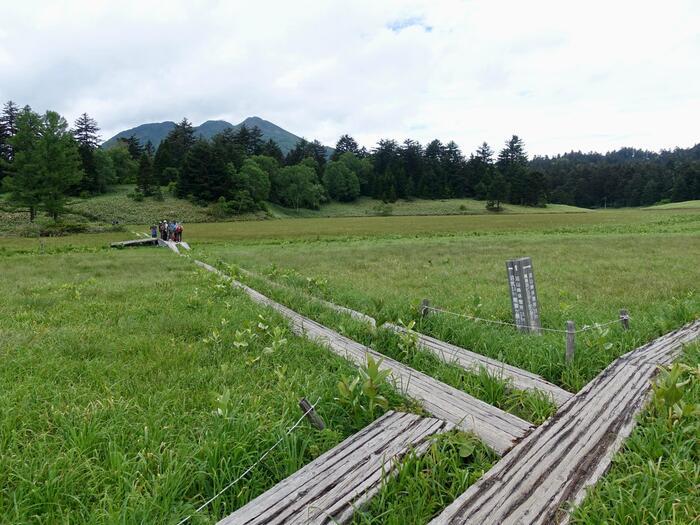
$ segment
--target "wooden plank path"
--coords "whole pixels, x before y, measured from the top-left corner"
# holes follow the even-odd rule
[[[477,371],[481,368],[485,368],[490,374],[510,381],[514,388],[522,390],[540,391],[548,395],[556,405],[560,406],[571,398],[573,394],[547,381],[540,376],[527,371],[484,356],[434,338],[391,323],[385,323],[383,327],[401,334],[410,333],[416,336],[418,343],[424,350],[428,351],[446,363],[453,363],[469,371]]]
[[[376,328],[376,321],[373,317],[352,309],[312,296],[308,294],[304,294],[304,296],[324,305],[326,307],[345,314],[370,325]],[[291,290],[290,287],[274,281],[256,273],[238,266],[239,272],[247,276],[260,279],[272,286],[277,288]],[[293,291],[300,293],[297,289]]]
[[[445,509],[430,525],[499,523],[504,524],[536,524],[567,523],[569,519],[567,508],[578,504],[584,499],[586,488],[596,483],[608,469],[613,457],[635,425],[637,414],[642,410],[648,397],[652,380],[658,371],[658,366],[670,364],[681,350],[682,346],[700,337],[700,319],[689,324],[619,358],[561,407],[557,414],[527,436],[477,482]]]
[[[453,425],[437,419],[421,417],[417,415],[390,411],[362,430],[339,444],[247,504],[220,521],[218,525],[239,525],[314,524],[347,523],[352,517],[355,509],[367,502],[380,488],[383,479],[395,472],[400,460],[411,451],[420,455],[428,449],[430,436],[450,430]]]
[[[148,237],[134,240],[123,241],[119,242],[114,242],[109,245],[112,247],[126,247],[141,246],[152,245],[154,246],[159,244],[159,239],[153,238]]]
[[[379,353],[287,308],[249,287],[232,279],[208,264],[195,260],[195,264],[230,280],[234,286],[243,290],[254,301],[272,308],[291,321],[291,329],[294,333],[322,343],[335,353],[361,366],[366,365],[368,355],[377,361],[381,360],[380,369],[390,370],[396,388],[403,394],[420,402],[427,411],[435,416],[450,422],[465,431],[472,432],[499,454],[503,454],[532,429],[531,424],[515,416],[475,398],[460,390],[438,381],[401,363]]]
[[[183,247],[189,251],[190,248],[187,242],[180,242],[168,241],[158,238],[154,238],[148,237],[146,238],[116,242],[110,244],[111,247],[119,247],[152,246],[159,246],[168,248],[178,255],[180,254],[178,247]]]

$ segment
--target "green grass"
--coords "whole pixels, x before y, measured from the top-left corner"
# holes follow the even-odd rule
[[[163,193],[164,201],[158,201],[150,197],[138,202],[128,196],[128,192],[133,192],[135,188],[131,185],[112,187],[108,193],[98,196],[85,199],[74,199],[68,208],[73,213],[83,215],[97,221],[112,223],[112,220],[127,224],[150,224],[166,219],[170,220],[174,219],[189,222],[203,222],[213,220],[207,213],[205,207],[195,205],[186,200],[178,199],[167,193]]]
[[[480,201],[473,199],[439,199],[431,200],[425,199],[399,200],[393,203],[387,203],[366,197],[362,197],[351,203],[330,202],[322,205],[319,210],[312,210],[302,209],[296,210],[270,204],[270,211],[274,216],[282,218],[291,217],[299,218],[376,216],[384,214],[401,216],[412,215],[496,215],[485,208],[485,201]],[[502,211],[497,214],[530,214],[553,213],[584,213],[590,210],[573,206],[557,204],[550,204],[542,208],[537,208],[514,205],[504,205]]]
[[[699,315],[700,297],[697,292],[700,215],[680,215],[677,223],[669,216],[669,222],[590,225],[563,233],[550,223],[524,233],[503,231],[499,224],[477,235],[418,236],[357,238],[332,243],[324,239],[268,244],[243,242],[211,244],[202,248],[208,257],[268,274],[284,282],[315,288],[321,296],[385,320],[418,320],[423,332],[534,372],[574,392],[579,389],[619,355]],[[544,326],[563,330],[566,320],[574,320],[579,328],[616,319],[621,308],[630,310],[632,330],[624,332],[618,324],[578,335],[578,352],[572,365],[564,364],[564,334],[546,333],[540,337],[521,334],[512,329],[480,323],[440,313],[419,321],[416,308],[423,298],[429,298],[432,304],[456,312],[502,321],[512,320],[505,271],[505,259],[527,255],[533,257]],[[629,233],[657,228],[660,233]],[[677,233],[663,232],[666,227],[679,227]]]
[[[112,186],[106,194],[88,198],[71,198],[67,204],[65,214],[61,216],[61,222],[81,225],[95,231],[105,230],[115,222],[121,225],[148,225],[164,220],[177,220],[187,223],[204,222],[217,220],[208,211],[207,207],[194,204],[189,201],[176,198],[163,189],[163,200],[159,201],[150,196],[139,202],[127,196],[136,188],[132,185]],[[43,214],[39,214],[35,225],[28,223],[28,213],[12,211],[6,202],[7,196],[0,195],[0,235],[38,236],[40,227],[50,226],[54,221]],[[255,220],[267,216],[263,211],[256,214],[249,214],[233,217],[227,220]]]
[[[173,523],[247,468],[299,415],[297,398],[322,399],[318,409],[330,428],[320,433],[305,424],[259,467],[201,516],[201,523],[212,522],[261,493],[372,420],[372,415],[351,413],[337,399],[337,380],[358,373],[349,363],[315,344],[288,334],[283,320],[168,251],[154,248],[114,250],[107,243],[136,236],[130,230],[44,239],[0,238],[0,266],[5,284],[0,310],[0,497],[0,523]],[[347,335],[530,421],[539,422],[552,413],[552,406],[537,396],[521,395],[485,374],[469,374],[409,346],[398,336],[368,327],[310,301],[308,295],[329,299],[385,320],[419,320],[418,330],[533,371],[571,390],[577,390],[619,355],[700,315],[697,262],[700,258],[700,212],[690,210],[622,210],[579,213],[281,219],[231,223],[187,224],[185,238],[193,245],[193,255],[214,264],[242,265],[290,287],[276,291],[259,279],[247,278],[256,288]],[[577,514],[578,523],[644,523],[656,518],[671,523],[689,523],[689,502],[697,499],[697,447],[655,411],[649,411],[608,477]],[[464,434],[437,439],[423,458],[412,458],[356,518],[355,523],[425,523],[497,460],[483,445],[473,442],[464,458]],[[544,325],[561,329],[568,318],[582,325],[616,318],[620,308],[630,309],[632,330],[626,332],[616,325],[577,336],[577,357],[571,365],[564,364],[564,339],[559,333],[535,337],[442,314],[418,319],[416,306],[424,298],[451,310],[507,321],[511,318],[505,274],[505,259],[525,255],[533,256]],[[415,406],[385,388],[391,407],[416,411]],[[262,351],[283,333],[286,342],[270,354]],[[256,329],[261,314],[268,329]],[[697,363],[697,349],[685,359]],[[698,403],[695,385],[688,399]]]
[[[554,413],[555,407],[548,398],[539,394],[514,390],[508,382],[491,375],[484,370],[470,374],[460,367],[450,363],[445,363],[429,352],[421,351],[414,340],[409,337],[402,337],[389,330],[383,329],[374,329],[365,323],[354,319],[347,315],[333,311],[313,300],[314,292],[323,295],[318,288],[324,283],[303,281],[295,283],[301,286],[280,288],[271,286],[269,282],[261,278],[247,276],[235,273],[235,269],[223,268],[233,272],[237,279],[244,282],[268,296],[354,340],[358,341],[390,357],[445,383],[455,387],[475,397],[533,423],[539,424]],[[380,325],[383,319],[378,315]]]
[[[700,200],[691,200],[689,201],[677,202],[669,203],[661,205],[656,205],[644,209],[648,210],[667,210],[690,209],[700,209]]]
[[[680,384],[678,401],[668,402],[668,376],[662,373],[660,380],[661,387],[649,409],[644,412],[637,427],[625,443],[622,452],[615,456],[611,470],[588,494],[582,505],[574,512],[572,523],[582,525],[648,523],[673,525],[698,523],[700,519],[700,447],[698,441],[700,433],[700,345],[688,346],[681,362],[692,369],[684,372],[678,379]],[[685,406],[687,412],[679,418],[680,406]]]
[[[134,185],[111,186],[107,193],[95,197],[71,199],[61,220],[68,223],[82,224],[96,231],[103,230],[115,221],[123,225],[149,225],[164,219],[174,219],[187,223],[201,223],[218,221],[209,212],[207,207],[194,204],[186,200],[175,198],[163,188],[163,200],[159,201],[151,197],[146,198],[139,202],[127,196],[136,189]],[[381,202],[364,196],[353,203],[330,202],[321,206],[320,210],[295,210],[268,203],[268,210],[222,219],[233,222],[276,218],[360,217],[378,215],[377,207]],[[432,200],[417,199],[410,201],[400,201],[390,204],[391,210],[388,215],[494,215],[485,209],[484,202],[471,199],[454,199]],[[12,211],[7,202],[7,196],[0,194],[0,235],[38,236],[39,228],[29,224],[27,213]],[[509,205],[499,214],[539,214],[588,212],[588,210],[571,206],[553,204],[543,208],[537,208]],[[54,221],[41,213],[37,219],[38,225],[47,226]]]
[[[240,506],[371,421],[371,416],[352,417],[336,400],[338,378],[357,373],[350,364],[317,345],[283,332],[285,340],[272,354],[262,350],[271,345],[273,328],[285,326],[278,317],[252,304],[249,299],[163,250],[138,250],[34,256],[18,255],[1,260],[5,295],[0,306],[0,360],[0,407],[0,523],[173,523],[249,467],[299,417],[298,398],[320,399],[318,410],[329,426],[321,433],[304,423],[256,470],[204,512],[199,522],[209,522]],[[385,389],[392,407],[405,409],[403,400]],[[258,328],[261,321],[270,329]]]
[[[396,476],[387,480],[378,494],[372,499],[367,507],[356,514],[352,523],[359,525],[401,525],[409,523],[427,523],[485,473],[497,460],[495,454],[477,441],[467,438],[459,434],[450,433],[435,437],[424,457],[411,456],[402,464]],[[435,486],[441,486],[440,492],[435,490]]]

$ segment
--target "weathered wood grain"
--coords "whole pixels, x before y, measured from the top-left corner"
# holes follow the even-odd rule
[[[195,264],[230,279],[233,286],[241,289],[256,302],[271,307],[289,320],[293,332],[324,344],[333,352],[353,362],[359,366],[366,366],[368,356],[382,363],[379,368],[390,371],[395,388],[405,395],[419,401],[428,412],[442,419],[449,421],[465,431],[472,432],[499,454],[503,454],[532,429],[531,424],[515,416],[475,398],[462,391],[436,380],[401,363],[379,353],[289,309],[247,286],[230,278],[208,264],[195,260]]]
[[[492,375],[509,381],[515,389],[537,391],[547,394],[557,406],[560,406],[571,398],[573,394],[547,381],[540,376],[519,368],[479,354],[437,339],[391,323],[385,323],[383,327],[402,334],[410,333],[416,336],[419,346],[433,354],[444,362],[451,363],[470,371],[477,371],[481,368],[485,369]]]
[[[313,524],[348,523],[356,509],[370,499],[380,489],[382,480],[395,471],[400,460],[411,451],[419,455],[427,450],[430,436],[450,430],[451,424],[437,419],[390,411],[358,433],[350,437],[252,501],[220,521],[218,525],[240,525]]]
[[[567,523],[569,519],[568,509],[582,502],[587,488],[597,482],[609,468],[612,458],[634,427],[637,414],[641,411],[648,397],[652,380],[658,371],[658,365],[668,365],[681,351],[682,346],[700,337],[700,319],[689,324],[619,358],[561,407],[557,414],[527,436],[477,482],[473,485],[432,521],[431,525],[466,523],[533,524]]]

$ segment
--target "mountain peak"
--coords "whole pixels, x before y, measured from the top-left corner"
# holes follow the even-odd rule
[[[300,137],[258,116],[250,116],[238,124],[234,125],[224,120],[208,120],[194,128],[196,135],[208,139],[228,128],[237,129],[244,125],[249,128],[256,127],[261,130],[263,140],[274,140],[286,155],[299,141]],[[133,135],[143,144],[150,140],[156,148],[176,125],[172,120],[159,123],[147,123],[118,133],[103,143],[103,147],[108,148],[114,146],[119,138],[127,138]]]

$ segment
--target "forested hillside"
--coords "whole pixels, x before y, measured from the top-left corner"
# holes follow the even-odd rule
[[[110,148],[100,147],[99,124],[86,113],[77,119],[72,130],[64,118],[52,110],[40,115],[27,106],[22,109],[12,102],[6,103],[0,117],[0,186],[7,194],[4,200],[12,209],[25,211],[31,222],[40,211],[57,220],[63,212],[69,196],[87,197],[104,193],[113,185],[137,184],[130,198],[162,200],[166,193],[209,208],[213,216],[220,218],[267,209],[268,201],[292,209],[318,209],[325,201],[351,202],[363,196],[391,203],[397,200],[469,198],[485,201],[486,209],[500,212],[503,203],[542,207],[552,202],[590,208],[635,206],[700,199],[700,146],[656,153],[628,148],[603,154],[574,152],[552,157],[528,157],[523,139],[514,135],[496,153],[486,142],[467,157],[455,142],[444,143],[436,139],[425,145],[413,140],[382,139],[370,150],[360,146],[350,135],[342,135],[331,154],[321,142],[298,139],[287,152],[257,125],[233,127],[222,121],[210,121],[196,129],[187,119],[172,125],[156,149],[151,139],[144,143],[133,135],[116,139]],[[259,119],[249,122],[264,125],[275,126]]]

